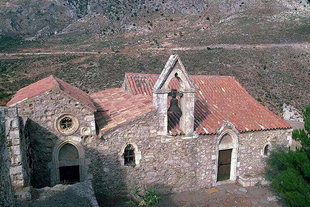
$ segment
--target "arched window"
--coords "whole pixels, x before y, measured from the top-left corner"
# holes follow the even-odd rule
[[[135,149],[133,145],[129,144],[128,144],[125,149],[123,154],[124,160],[124,165],[129,166],[135,166]]]
[[[265,156],[268,156],[270,152],[270,147],[268,143],[264,148],[263,153]]]

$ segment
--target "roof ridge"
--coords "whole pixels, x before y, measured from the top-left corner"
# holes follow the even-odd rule
[[[228,77],[236,79],[235,78],[235,76],[227,75],[214,75],[198,74],[189,74],[190,77],[200,77],[198,76],[207,77],[213,77],[226,78]],[[154,76],[158,76],[161,74],[153,73],[137,73],[129,72],[125,72],[125,77],[138,75],[145,76],[150,76],[150,75]]]
[[[51,75],[46,78],[51,78],[51,80],[55,83],[55,87],[58,87],[56,88],[61,89],[61,85],[58,80],[60,78],[55,77],[57,76]]]

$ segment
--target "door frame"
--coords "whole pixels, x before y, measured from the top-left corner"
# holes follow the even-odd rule
[[[216,160],[215,167],[216,165],[215,172],[216,172],[215,175],[214,185],[217,185],[227,183],[235,182],[237,179],[237,175],[238,155],[238,136],[236,132],[232,129],[224,129],[219,135],[217,138],[216,149]],[[232,149],[231,158],[230,174],[230,178],[228,180],[222,181],[217,181],[218,177],[219,153],[220,150],[229,150],[227,149]],[[230,135],[231,139],[232,139],[232,143],[228,145],[222,146],[220,146],[220,143],[224,135]]]
[[[51,175],[51,184],[52,186],[60,183],[59,167],[61,166],[59,160],[59,152],[62,147],[66,144],[70,144],[74,146],[78,151],[79,158],[77,162],[79,162],[77,164],[79,167],[80,178],[80,182],[83,182],[86,178],[86,168],[85,163],[86,165],[85,158],[85,154],[84,150],[82,146],[79,142],[72,140],[63,140],[65,141],[61,141],[57,144],[55,146],[53,150],[52,158]]]

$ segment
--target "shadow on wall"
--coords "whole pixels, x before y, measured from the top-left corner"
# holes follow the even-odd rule
[[[134,189],[130,189],[130,187],[128,187],[129,181],[126,180],[127,178],[126,168],[122,167],[118,159],[118,154],[103,155],[96,149],[86,148],[86,156],[90,158],[91,162],[89,166],[89,171],[93,176],[93,187],[95,191],[96,198],[98,202],[101,207],[128,207],[127,203],[132,197],[133,192],[134,194]],[[164,184],[151,184],[143,187],[138,185],[139,180],[132,180],[136,184],[131,183],[129,184],[135,186],[142,191],[150,189],[155,189],[158,194],[166,194],[171,192],[172,187]],[[164,204],[169,203],[169,206],[175,206],[174,201],[165,195],[165,199]]]
[[[27,151],[27,155],[30,169],[30,182],[33,187],[38,188],[49,186],[51,182],[50,177],[51,179],[50,169],[48,163],[52,161],[52,155],[53,149],[58,138],[57,136],[30,119],[28,119],[25,125],[25,130],[27,131],[29,138],[29,147]]]
[[[134,174],[129,175],[126,171],[131,169],[122,166],[119,160],[119,155],[116,153],[106,155],[98,150],[95,145],[99,143],[93,143],[95,148],[87,147],[81,141],[85,151],[85,158],[89,160],[88,171],[93,177],[92,180],[96,198],[100,206],[107,207],[124,207],[129,205],[125,202],[130,200],[130,194],[132,194],[135,186],[141,187],[141,191],[153,188],[160,194],[166,194],[171,192],[172,187],[164,184],[158,184],[154,183],[148,185],[142,186],[142,181],[138,179],[139,175],[135,180]],[[29,119],[26,123],[26,130],[28,131],[30,143],[27,154],[29,157],[29,163],[31,170],[31,185],[36,188],[40,188],[51,185],[51,173],[49,164],[52,160],[53,149],[56,143],[59,138],[54,134],[33,121]],[[56,195],[52,195],[48,202],[58,202],[58,199]],[[169,206],[176,206],[178,205],[173,205],[173,201],[171,199]],[[40,206],[39,200],[37,206]],[[49,207],[54,205],[45,205]],[[165,198],[165,204],[167,201]]]
[[[126,175],[125,171],[121,167],[119,163],[118,156],[117,154],[105,155],[99,153],[97,149],[89,148],[84,149],[86,153],[86,157],[90,159],[89,169],[89,173],[91,173],[93,177],[93,186],[97,200],[100,206],[108,206],[112,207],[114,206],[118,206],[128,200],[128,191],[126,183]]]

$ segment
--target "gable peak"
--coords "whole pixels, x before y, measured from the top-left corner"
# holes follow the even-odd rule
[[[153,91],[155,93],[166,93],[170,91],[168,87],[169,83],[173,78],[177,78],[179,80],[180,84],[180,90],[183,92],[195,92],[196,90],[192,80],[191,79],[188,74],[179,56],[177,54],[175,55],[171,55],[165,65],[165,66],[158,79],[154,86]]]

